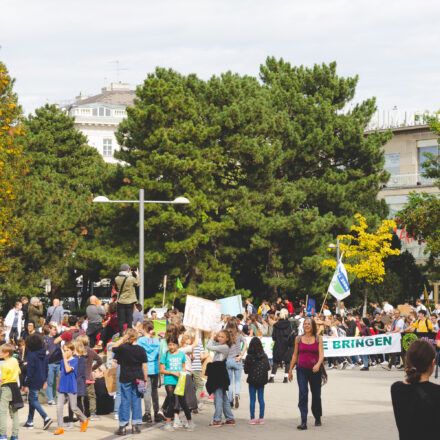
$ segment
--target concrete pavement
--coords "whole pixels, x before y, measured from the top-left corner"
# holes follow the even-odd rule
[[[233,427],[225,426],[216,429],[208,427],[214,411],[212,401],[206,404],[200,414],[194,416],[196,427],[194,432],[177,431],[169,433],[162,430],[160,425],[144,427],[140,435],[135,436],[131,435],[122,438],[143,438],[167,440],[176,439],[188,440],[196,438],[222,438],[229,436],[258,440],[269,439],[274,435],[281,440],[292,436],[296,438],[328,440],[352,439],[361,440],[381,439],[394,440],[398,438],[391,404],[390,387],[393,382],[403,378],[403,373],[394,369],[390,373],[378,367],[362,373],[358,368],[350,371],[328,370],[329,381],[322,389],[323,407],[323,427],[315,427],[313,416],[309,414],[309,430],[301,432],[295,428],[300,421],[298,406],[298,389],[295,378],[291,384],[283,384],[281,371],[277,374],[276,383],[267,385],[265,391],[266,411],[265,418],[266,424],[262,426],[249,426],[249,400],[245,376],[243,376],[240,408],[235,410],[237,426]],[[79,427],[66,431],[60,440],[94,439],[107,439],[120,438],[112,435],[119,423],[110,416],[101,416],[101,420],[90,423],[86,433],[79,433]],[[44,405],[45,409],[55,421],[48,431],[43,431],[41,417],[36,413],[34,420],[35,428],[31,431],[20,429],[19,439],[34,440],[52,438],[56,427],[56,408]],[[19,411],[21,426],[27,419],[27,406]],[[161,403],[164,397],[162,387],[160,398]],[[435,383],[440,383],[432,378]]]

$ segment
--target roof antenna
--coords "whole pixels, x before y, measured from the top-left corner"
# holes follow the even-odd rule
[[[120,72],[123,71],[130,70],[127,68],[121,68],[120,65],[120,61],[119,60],[113,61],[111,62],[116,64],[115,68],[117,75],[117,81],[119,84],[120,80]]]

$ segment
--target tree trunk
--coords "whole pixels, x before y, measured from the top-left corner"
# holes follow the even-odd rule
[[[367,317],[367,306],[368,294],[368,290],[369,289],[365,288],[364,293],[364,299],[363,304],[362,315],[363,317]]]

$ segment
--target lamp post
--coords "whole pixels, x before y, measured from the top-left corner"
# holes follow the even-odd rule
[[[139,301],[142,307],[144,307],[144,203],[153,204],[189,204],[190,202],[186,197],[178,197],[171,201],[145,200],[144,197],[144,189],[139,189],[139,200],[111,200],[104,196],[98,196],[93,199],[93,203],[139,203],[139,268],[140,276],[139,297]]]
[[[328,247],[331,248],[336,248],[337,265],[338,263],[339,265],[340,253],[339,239],[336,240],[336,245],[333,243],[329,244]],[[337,300],[337,309],[336,311],[339,315],[340,311],[340,300]]]

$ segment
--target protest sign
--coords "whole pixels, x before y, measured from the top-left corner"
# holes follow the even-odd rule
[[[408,350],[410,344],[415,340],[420,339],[426,341],[430,343],[436,348],[436,335],[438,335],[434,332],[419,332],[411,333],[413,332],[408,332],[403,335],[402,340],[402,347],[404,351]]]
[[[314,316],[316,313],[316,309],[315,300],[313,299],[308,299],[308,301],[306,313],[307,316]]]
[[[196,329],[208,331],[212,331],[217,329],[220,322],[221,314],[221,309],[222,307],[220,303],[189,295],[188,294],[186,301],[183,325]]]
[[[224,316],[225,315],[235,316],[239,314],[243,314],[242,299],[241,295],[237,295],[235,296],[219,299],[218,302],[222,305],[221,312]]]
[[[341,357],[359,355],[366,355],[390,353],[401,353],[401,333],[392,333],[390,334],[379,335],[364,337],[353,337],[331,338],[323,338],[324,354],[325,357]]]
[[[273,356],[273,348],[274,342],[272,338],[273,337],[260,337],[260,339],[262,343],[264,351],[270,360]],[[250,342],[253,338],[251,337],[245,337],[248,347]],[[246,352],[245,354],[244,358],[245,356],[246,358]]]
[[[166,320],[155,320],[153,321],[154,331],[156,336],[160,336],[158,335],[164,336],[166,331]]]

